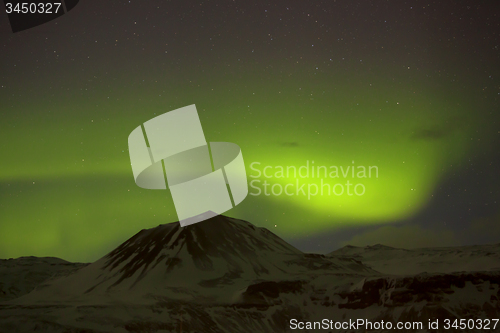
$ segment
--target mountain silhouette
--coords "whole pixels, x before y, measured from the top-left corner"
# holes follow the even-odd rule
[[[102,258],[73,274],[40,286],[31,294],[19,299],[33,301],[60,300],[61,294],[66,299],[83,299],[100,295],[114,295],[114,297],[156,298],[163,297],[189,300],[201,294],[212,300],[228,301],[238,299],[247,286],[260,281],[285,281],[303,278],[303,274],[365,274],[375,272],[353,258],[330,258],[317,254],[306,254],[295,248],[265,228],[259,228],[248,222],[223,216],[217,216],[202,222],[183,227],[177,222],[142,230]]]
[[[421,327],[410,331],[433,332],[442,330],[444,321],[466,318],[497,318],[500,314],[500,246],[496,244],[451,248],[400,249],[379,245],[360,247],[348,246],[326,255],[303,253],[266,229],[257,227],[248,222],[223,216],[218,216],[183,228],[176,222],[141,231],[92,264],[71,264],[55,258],[22,258],[1,262],[5,275],[0,277],[0,290],[5,298],[15,297],[34,285],[32,278],[12,283],[13,277],[31,277],[30,269],[50,277],[29,293],[0,303],[0,333],[5,328],[7,332],[201,332],[206,333],[287,332],[293,330],[291,319],[301,322],[319,322],[325,319],[340,323],[362,318],[371,322],[422,323]],[[333,331],[366,332],[366,326],[355,329],[329,329]],[[428,327],[428,322],[437,320],[441,323],[440,330]],[[18,292],[5,292],[15,287]],[[380,331],[391,332],[394,328]]]

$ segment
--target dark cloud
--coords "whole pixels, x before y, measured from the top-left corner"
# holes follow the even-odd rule
[[[442,124],[440,125],[429,128],[421,128],[416,130],[411,137],[412,140],[439,140],[451,135],[453,132],[461,130],[466,124],[466,119],[459,117],[451,117]]]
[[[287,147],[298,147],[299,145],[299,143],[297,142],[285,142],[280,144],[282,145],[280,146]]]
[[[442,129],[422,129],[418,131],[417,131],[413,134],[411,138],[414,140],[438,140],[443,138],[449,134],[449,131]]]

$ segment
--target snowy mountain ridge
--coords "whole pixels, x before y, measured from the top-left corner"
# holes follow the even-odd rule
[[[258,228],[247,222],[222,216],[218,216],[204,222],[181,228],[177,222],[141,231],[97,261],[43,282],[28,294],[0,303],[0,332],[181,332],[293,332],[289,321],[320,321],[326,318],[335,322],[360,319],[391,322],[406,321],[427,323],[431,320],[482,319],[500,318],[500,274],[499,245],[490,245],[469,247],[404,250],[379,245],[362,248],[349,246],[326,255],[302,253],[266,229]],[[30,258],[31,262],[46,261],[50,263],[67,265],[55,258]],[[10,269],[18,270],[26,260],[9,260]],[[343,329],[338,332],[365,332],[361,330]],[[436,332],[425,327],[420,332]]]

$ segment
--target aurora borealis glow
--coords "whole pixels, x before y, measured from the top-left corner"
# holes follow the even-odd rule
[[[195,103],[208,141],[230,141],[240,145],[250,181],[254,179],[250,163],[259,162],[260,166],[303,166],[308,160],[323,166],[378,166],[378,177],[354,179],[363,183],[367,192],[360,196],[248,196],[244,202],[226,214],[267,228],[303,250],[329,251],[348,243],[356,245],[379,243],[397,246],[432,246],[498,242],[500,234],[498,177],[500,130],[498,119],[500,95],[500,30],[496,4],[471,4],[416,1],[412,3],[363,1],[200,2],[194,4],[154,1],[82,2],[62,18],[13,35],[4,16],[0,13],[0,155],[0,258],[34,255],[85,261],[95,260],[140,229],[178,220],[168,191],[143,190],[134,184],[127,147],[127,137],[135,127],[156,115]],[[284,185],[296,181],[294,177],[271,178],[267,181]],[[331,186],[346,179],[324,178]],[[309,178],[299,180],[307,184],[321,181]]]

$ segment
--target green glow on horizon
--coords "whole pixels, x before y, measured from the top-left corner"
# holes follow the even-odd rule
[[[0,135],[3,142],[11,142],[0,147],[0,153],[10,159],[0,165],[1,199],[0,218],[7,223],[0,224],[0,257],[15,257],[23,255],[56,256],[71,260],[94,260],[141,229],[176,221],[176,214],[168,191],[142,190],[134,184],[127,148],[127,136],[137,125],[162,113],[190,104],[196,104],[207,140],[234,142],[241,147],[248,177],[253,174],[249,164],[255,162],[273,166],[301,166],[307,161],[315,161],[315,165],[338,166],[362,165],[379,167],[379,178],[363,179],[366,190],[364,196],[316,196],[309,200],[303,196],[248,196],[241,206],[229,211],[228,215],[246,219],[257,209],[266,218],[249,221],[268,228],[280,223],[279,235],[291,235],[335,229],[344,225],[366,225],[383,222],[390,223],[411,216],[426,206],[437,184],[449,171],[451,165],[462,159],[471,148],[469,137],[476,130],[486,124],[475,118],[472,111],[463,107],[458,109],[434,96],[421,93],[418,97],[392,89],[371,92],[368,88],[333,93],[323,86],[326,94],[297,96],[291,87],[276,95],[269,84],[247,87],[245,92],[220,92],[213,96],[182,94],[171,102],[161,102],[143,92],[141,102],[127,96],[113,103],[103,98],[103,105],[97,108],[89,101],[76,99],[60,102],[55,110],[51,103],[29,104],[24,108],[40,110],[38,114],[15,121],[16,126],[7,128]],[[418,131],[440,129],[458,116],[461,125],[440,138],[414,138]],[[283,185],[296,180],[271,178],[270,182]],[[346,181],[342,178],[326,180],[332,185]],[[341,97],[356,95],[363,96],[357,101]],[[290,82],[288,86],[306,86],[304,82]]]

